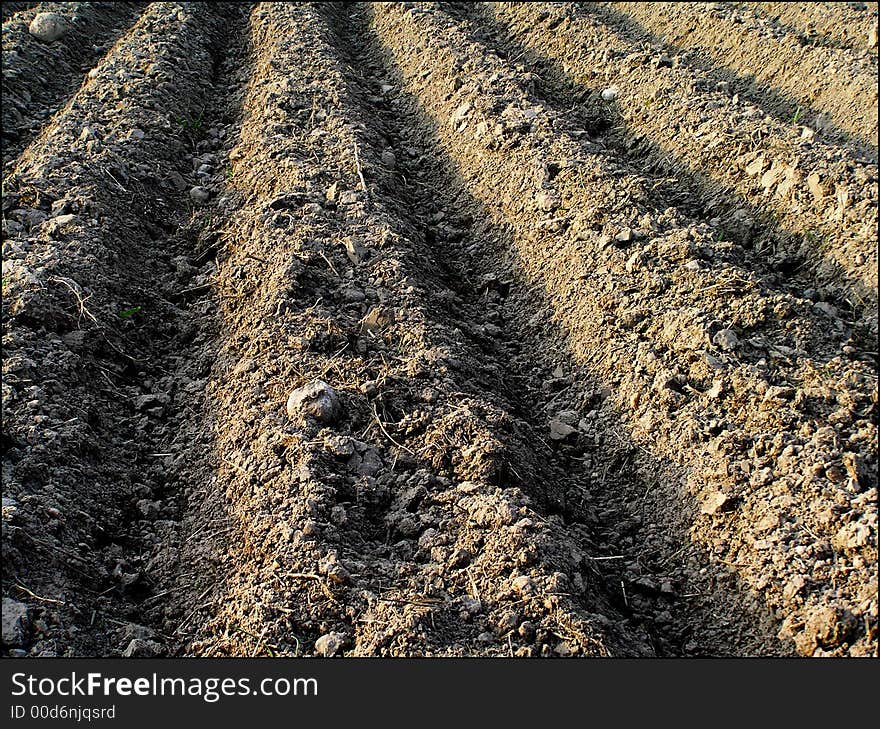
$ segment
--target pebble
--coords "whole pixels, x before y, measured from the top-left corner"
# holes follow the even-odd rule
[[[730,498],[722,492],[718,491],[710,495],[703,504],[701,508],[701,513],[709,515],[713,515],[719,512],[727,509],[731,502]]]
[[[59,215],[54,218],[54,221],[57,226],[62,226],[70,223],[76,220],[77,216],[73,214],[68,213],[68,214]]]
[[[390,169],[394,169],[396,165],[396,157],[392,151],[388,150],[384,150],[381,154],[381,161],[384,166]]]
[[[469,114],[472,109],[472,106],[470,102],[465,102],[458,107],[451,117],[451,123],[453,126],[457,125]]]
[[[552,192],[542,191],[536,197],[536,203],[541,210],[548,212],[554,210],[558,205],[558,199]]]
[[[347,458],[353,455],[355,451],[354,441],[351,437],[336,435],[328,435],[323,442],[325,449],[333,455],[340,458]]]
[[[46,12],[42,12],[37,14],[31,22],[28,29],[31,35],[44,42],[52,42],[59,39],[68,32],[69,26],[64,17],[56,13]]]
[[[123,652],[121,657],[128,658],[146,658],[155,657],[161,653],[161,646],[155,641],[136,638],[131,640]]]
[[[5,596],[2,600],[2,642],[4,646],[18,647],[24,644],[29,625],[27,605]]]
[[[627,227],[620,231],[615,237],[615,241],[622,243],[630,243],[633,239],[633,232],[631,228]]]
[[[836,308],[832,305],[825,302],[817,302],[812,305],[815,309],[821,312],[830,318],[837,318],[837,312]]]
[[[736,334],[731,329],[723,329],[715,334],[712,340],[720,349],[727,351],[734,351],[740,342]]]
[[[535,582],[529,577],[525,575],[521,575],[513,580],[513,586],[517,593],[523,596],[534,594],[536,590]]]
[[[323,423],[331,423],[337,418],[340,412],[340,405],[338,397],[333,389],[326,382],[317,379],[291,392],[286,405],[287,414],[291,418],[298,418],[304,416],[310,416]]]
[[[323,657],[333,657],[337,655],[345,643],[346,638],[344,634],[337,632],[332,632],[319,637],[315,643],[315,649],[318,654]]]
[[[210,192],[207,188],[200,186],[196,186],[190,190],[189,194],[192,201],[198,204],[205,204],[210,198]]]
[[[617,87],[612,86],[607,88],[603,89],[601,93],[601,97],[604,101],[609,102],[613,101],[618,97],[619,91]]]
[[[553,440],[562,440],[577,432],[577,429],[557,418],[554,418],[549,421],[550,437]]]

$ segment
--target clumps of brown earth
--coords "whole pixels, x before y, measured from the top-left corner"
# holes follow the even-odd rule
[[[877,53],[877,3],[858,3],[860,2],[842,4],[770,2],[749,2],[741,5],[759,12],[764,21],[781,25],[783,29],[795,35],[805,44],[840,48],[867,49]]]
[[[877,238],[863,231],[876,217],[876,169],[830,128],[810,138],[779,119],[779,100],[753,96],[749,106],[706,84],[713,71],[686,58],[643,67],[661,52],[608,12],[594,17],[573,3],[520,7],[441,3],[156,4],[150,6],[85,80],[71,71],[36,111],[74,94],[23,152],[4,149],[3,246],[3,650],[11,655],[485,655],[490,656],[877,655],[877,582],[876,299],[854,300],[853,281],[875,269],[854,267],[857,254],[875,259]],[[842,254],[811,250],[803,234],[815,224],[840,235]],[[658,78],[657,119],[638,113],[631,88]],[[819,169],[827,206],[803,197],[800,174]],[[51,47],[87,63],[76,44],[86,31],[74,26]],[[740,209],[754,221],[750,231],[719,234]],[[814,263],[788,276],[779,261],[797,254]],[[732,135],[695,132],[732,114]],[[691,170],[662,163],[668,153],[695,158]],[[612,51],[597,57],[574,47],[598,40]],[[44,4],[11,17],[19,26],[50,7]],[[662,128],[680,112],[680,134]]]
[[[193,326],[172,300],[183,286],[175,281],[175,234],[187,215],[184,192],[176,187],[180,162],[195,151],[177,119],[197,117],[204,106],[225,17],[207,6],[152,5],[39,138],[17,159],[7,161],[3,202],[3,532],[4,594],[28,608],[27,636],[5,645],[14,652],[35,655],[107,655],[125,650],[131,642],[129,622],[140,622],[144,600],[153,594],[149,562],[152,545],[161,543],[175,513],[167,491],[167,466],[159,458],[177,432],[182,411],[172,411],[176,398],[191,398],[193,387],[174,371],[189,367],[180,354]]]
[[[601,118],[608,129],[602,140],[630,160],[639,161],[658,173],[659,192],[692,215],[708,221],[716,236],[761,251],[755,262],[763,273],[802,288],[812,300],[847,309],[869,341],[877,336],[877,165],[843,147],[821,141],[803,118],[800,124],[769,115],[759,106],[744,99],[731,83],[717,80],[685,51],[670,55],[661,43],[649,43],[576,7],[496,3],[485,7],[468,6],[474,30],[491,45],[542,73],[538,93],[575,122],[577,114]]]
[[[733,3],[709,3],[706,8],[693,4],[661,3],[650,4],[602,3],[594,12],[603,18],[664,41],[671,48],[691,51],[700,62],[721,72],[739,92],[757,101],[764,107],[789,119],[800,120],[842,141],[850,143],[877,158],[877,48],[868,49],[869,38],[857,49],[819,47],[803,43],[798,35],[771,21],[760,12],[741,8]],[[872,14],[876,25],[876,8]]]
[[[143,9],[143,4],[120,2],[102,6],[91,3],[42,3],[14,14],[3,22],[2,81],[3,104],[2,117],[2,141],[4,153],[4,174],[8,174],[7,163],[22,151],[57,109],[79,88],[84,76],[134,22]]]
[[[688,467],[687,497],[700,504],[723,496],[731,510],[710,509],[696,518],[692,534],[771,602],[795,635],[807,616],[843,600],[863,632],[834,647],[801,642],[802,652],[827,649],[870,653],[876,640],[876,584],[871,573],[876,560],[876,507],[874,503],[876,378],[874,357],[851,343],[849,326],[833,309],[821,308],[762,276],[744,248],[712,238],[710,226],[692,221],[672,207],[651,211],[645,189],[651,185],[579,130],[568,130],[563,119],[530,92],[531,79],[467,37],[460,24],[434,4],[379,7],[374,26],[401,69],[406,86],[433,118],[433,130],[486,207],[518,232],[514,253],[526,274],[549,293],[560,324],[568,328],[573,352],[616,387],[614,402],[639,443]],[[860,524],[859,535],[842,548],[841,523],[829,528],[821,515],[841,508]],[[807,581],[817,567],[824,572],[820,584]],[[836,437],[826,441],[828,426]]]
[[[315,8],[275,5],[258,7],[251,16],[254,77],[246,100],[240,140],[230,154],[239,204],[221,236],[224,253],[219,282],[228,337],[220,348],[209,385],[215,453],[216,484],[188,515],[199,538],[183,538],[181,559],[210,575],[201,606],[170,621],[189,639],[183,650],[199,654],[512,655],[646,654],[651,649],[602,596],[589,561],[589,536],[573,539],[560,516],[543,514],[542,503],[570,477],[536,453],[529,423],[509,414],[501,393],[487,392],[485,384],[504,368],[496,355],[454,328],[460,317],[469,323],[484,317],[446,287],[442,271],[391,176],[398,157],[373,123],[366,123],[375,100],[348,76],[325,18]],[[207,522],[224,524],[229,531],[222,540],[201,527]]]

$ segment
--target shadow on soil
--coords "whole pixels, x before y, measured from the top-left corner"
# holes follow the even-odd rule
[[[763,273],[772,284],[800,296],[808,288],[831,283],[824,293],[847,318],[858,319],[876,305],[876,292],[833,260],[831,234],[823,231],[797,232],[786,227],[773,212],[747,200],[732,187],[712,178],[628,126],[627,122],[607,105],[597,106],[586,97],[597,98],[597,90],[576,82],[557,61],[523,44],[481,4],[450,4],[444,6],[455,18],[479,22],[479,27],[468,24],[467,30],[475,41],[489,47],[502,58],[514,58],[540,72],[535,94],[542,103],[570,121],[575,129],[600,119],[598,135],[615,153],[646,174],[672,174],[675,178],[670,186],[667,181],[656,189],[654,204],[661,209],[668,205],[677,206],[698,219],[722,218],[722,233],[748,251],[750,267]],[[860,346],[871,351],[872,333],[857,326],[855,333]],[[743,211],[755,223],[747,228],[737,223],[735,214]],[[844,297],[838,287],[850,291],[852,300]]]
[[[544,281],[532,278],[523,264],[512,259],[509,272],[499,270],[508,253],[514,259],[527,255],[526,243],[517,239],[511,229],[495,224],[485,204],[469,192],[469,185],[452,155],[444,149],[437,121],[424,108],[416,95],[407,91],[404,75],[362,11],[344,8],[324,11],[340,39],[358,38],[364,52],[377,62],[371,69],[348,40],[339,43],[347,46],[348,63],[357,65],[359,73],[396,85],[406,115],[399,118],[398,134],[414,128],[419,141],[434,154],[426,156],[433,183],[430,190],[441,206],[459,215],[470,214],[474,220],[469,237],[441,258],[460,263],[447,266],[447,284],[471,300],[475,296],[464,288],[462,274],[469,270],[512,274],[520,297],[538,310],[554,311],[554,301],[544,289]],[[690,517],[695,507],[680,496],[681,470],[670,462],[650,456],[625,436],[602,455],[607,460],[604,493],[591,504],[564,503],[553,506],[527,483],[522,486],[551,513],[561,513],[567,523],[586,522],[604,534],[610,549],[626,550],[625,544],[639,541],[638,531],[625,538],[623,526],[662,517],[664,550],[654,555],[629,548],[629,555],[647,573],[657,573],[684,554],[699,555],[698,565],[711,565],[701,545],[694,543],[689,535]],[[655,649],[662,655],[702,654],[707,655],[784,655],[792,652],[775,637],[774,621],[762,599],[738,581],[734,573],[726,571],[711,585],[692,568],[688,570],[703,590],[695,602],[642,602],[644,626],[652,636]],[[575,375],[576,388],[585,393],[601,389],[605,383],[572,355],[571,337],[557,320],[557,334],[521,338],[522,347],[551,368],[557,364]],[[621,615],[633,616],[632,595],[628,598],[623,582],[629,578],[615,568],[603,571],[608,595]],[[538,407],[538,400],[528,401],[522,395],[510,394],[508,399],[524,408]],[[500,394],[510,393],[517,387],[502,378],[493,388]],[[575,446],[570,453],[559,455],[573,462],[590,450]],[[672,621],[644,619],[664,609],[672,614]],[[618,411],[613,418],[626,429],[627,419]],[[464,252],[475,240],[489,245],[470,246],[474,253]],[[602,512],[598,525],[590,510]],[[519,414],[535,421],[535,411]],[[518,324],[511,322],[508,331]]]

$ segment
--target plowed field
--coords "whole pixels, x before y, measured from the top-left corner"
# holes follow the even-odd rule
[[[3,3],[3,652],[15,656],[877,656],[877,3]],[[60,15],[61,37],[41,40],[32,31],[40,12]]]

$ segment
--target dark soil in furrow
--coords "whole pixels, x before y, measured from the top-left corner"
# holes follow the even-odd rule
[[[3,2],[0,6],[0,11],[2,11],[2,20],[5,21],[11,16],[16,13],[27,10],[37,5],[39,3],[31,2]]]
[[[211,350],[192,345],[203,311],[187,312],[186,303],[201,287],[192,283],[189,187],[196,179],[191,160],[220,145],[216,130],[203,130],[199,136],[180,122],[198,119],[215,94],[211,81],[215,66],[225,55],[237,8],[200,4],[185,7],[157,2],[102,61],[91,81],[16,162],[4,180],[3,309],[3,614],[17,616],[15,636],[4,634],[4,647],[14,655],[154,655],[164,651],[165,640],[149,608],[160,605],[153,560],[158,547],[169,541],[178,518],[171,448],[187,448],[188,421],[200,421],[198,376]]]
[[[53,113],[80,88],[87,73],[136,19],[143,10],[145,3],[42,3],[5,21],[2,29],[3,51],[2,93],[3,97],[2,130],[2,150],[4,175],[11,162],[44,126]],[[48,43],[38,39],[28,32],[29,23],[38,12],[57,13],[69,23],[69,29],[60,39]]]

